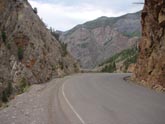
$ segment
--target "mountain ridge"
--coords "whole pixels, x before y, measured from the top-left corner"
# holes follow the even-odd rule
[[[70,30],[67,31],[62,33],[62,35],[60,35],[60,40],[68,45],[68,50],[72,55],[75,59],[77,59],[82,67],[83,68],[93,68],[112,56],[113,55],[120,52],[125,49],[129,48],[133,45],[137,44],[138,40],[141,35],[141,30],[140,19],[141,11],[138,12],[129,14],[128,14],[118,17],[101,17],[92,21],[87,22],[83,24],[80,24],[76,26]]]

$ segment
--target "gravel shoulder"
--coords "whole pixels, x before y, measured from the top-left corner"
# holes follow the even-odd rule
[[[56,95],[58,91],[56,86],[60,84],[64,79],[55,79],[45,84],[34,85],[30,87],[29,91],[17,96],[13,100],[9,102],[9,107],[6,108],[0,111],[0,123],[3,124],[53,124],[55,121],[55,116],[56,116],[54,112],[56,107],[58,103],[53,101],[54,99],[58,97],[54,96]]]

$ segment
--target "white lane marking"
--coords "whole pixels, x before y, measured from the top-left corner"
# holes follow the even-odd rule
[[[64,88],[65,82],[62,87],[62,93],[67,103],[72,110],[79,119],[80,120],[82,124],[85,124],[85,122],[82,118],[76,111],[67,98],[64,92]]]

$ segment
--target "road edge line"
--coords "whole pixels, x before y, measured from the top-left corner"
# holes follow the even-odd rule
[[[85,122],[82,118],[76,111],[67,98],[64,92],[64,90],[65,82],[62,87],[62,93],[63,95],[65,100],[71,109],[75,114],[81,122],[83,124],[85,124]]]

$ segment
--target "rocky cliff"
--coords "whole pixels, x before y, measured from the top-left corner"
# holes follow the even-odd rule
[[[0,98],[6,97],[6,95],[9,95],[8,91],[12,88],[16,91],[22,90],[21,87],[32,84],[37,83],[41,83],[45,82],[49,80],[54,76],[55,77],[70,73],[76,71],[76,64],[73,59],[69,54],[63,54],[64,52],[59,42],[52,36],[50,31],[46,28],[45,24],[41,21],[37,14],[37,11],[33,9],[30,5],[27,0],[0,0]]]
[[[127,49],[136,44],[139,40],[139,36],[141,35],[141,31],[140,18],[141,12],[136,12],[138,13],[128,14],[124,15],[120,17],[115,17],[111,18],[105,17],[101,17],[95,20],[79,25],[68,31],[63,33],[60,37],[61,41],[68,44],[68,51],[79,61],[80,65],[84,68],[92,68],[108,59],[115,54],[120,52],[125,49]]]
[[[134,76],[137,80],[150,87],[161,86],[165,87],[165,1],[163,0],[145,0],[145,3],[144,8],[142,12],[142,37],[139,48],[140,49],[140,53],[138,59],[137,65]]]

